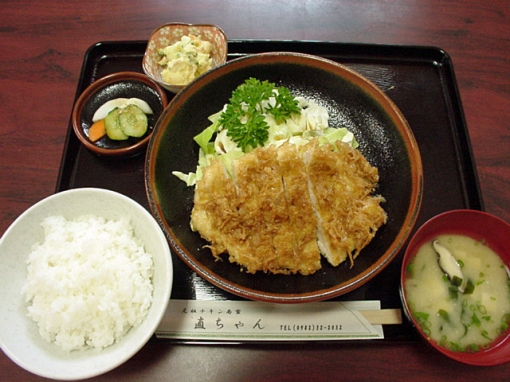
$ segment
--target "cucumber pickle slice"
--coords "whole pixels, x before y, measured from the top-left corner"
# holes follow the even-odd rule
[[[124,134],[134,137],[142,137],[145,133],[147,131],[148,121],[146,114],[141,110],[141,108],[133,104],[130,104],[121,110],[119,117],[120,126]]]
[[[130,137],[142,137],[148,129],[148,120],[146,114],[141,109],[141,108],[133,104],[131,104],[123,108],[116,108],[107,115],[105,119],[105,130],[108,137],[113,140],[125,140]]]
[[[106,116],[105,121],[105,131],[108,137],[113,140],[127,140],[129,137],[122,130],[120,125],[119,116],[121,109],[115,108]]]

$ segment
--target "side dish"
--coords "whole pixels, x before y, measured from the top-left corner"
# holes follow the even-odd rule
[[[213,46],[210,42],[202,40],[199,36],[195,36],[190,34],[186,36],[182,36],[180,40],[169,46],[158,50],[158,54],[162,57],[158,63],[162,68],[161,75],[164,82],[168,84],[177,85],[186,85],[199,76],[212,68],[214,63],[211,54]]]
[[[116,98],[105,103],[95,112],[92,120],[93,122],[88,132],[90,141],[95,142],[106,135],[113,140],[125,140],[131,137],[141,138],[147,132],[148,126],[147,114],[154,114],[147,102],[137,98]]]
[[[452,351],[473,352],[486,348],[506,331],[510,322],[510,284],[508,270],[496,253],[483,243],[464,235],[444,234],[432,242],[427,242],[420,247],[411,263],[407,266],[404,288],[411,313],[415,317],[424,333],[439,345]],[[445,256],[451,256],[450,260],[444,261]]]
[[[374,194],[379,180],[378,170],[370,165],[359,151],[353,134],[346,129],[329,127],[329,115],[325,108],[301,97],[294,97],[288,89],[268,82],[250,78],[233,92],[230,102],[223,109],[210,117],[212,124],[194,138],[200,147],[198,165],[195,173],[184,174],[177,171],[172,173],[191,186],[195,186],[194,206],[191,216],[191,227],[208,241],[212,253],[219,261],[221,253],[229,253],[229,261],[238,263],[245,272],[254,273],[260,271],[272,273],[311,275],[321,268],[321,253],[333,267],[349,259],[351,266],[360,252],[371,240],[380,226],[386,223],[387,216],[380,204],[385,200],[382,196]]]
[[[71,221],[61,216],[50,216],[41,223],[45,233],[44,242],[35,245],[27,260],[28,266],[28,273],[22,292],[28,305],[28,314],[38,325],[40,334],[45,340],[58,346],[67,351],[80,350],[91,348],[102,349],[118,341],[129,331],[140,324],[147,315],[153,299],[153,262],[152,255],[145,252],[143,245],[134,234],[131,224],[126,219],[108,220],[92,215],[86,215]]]

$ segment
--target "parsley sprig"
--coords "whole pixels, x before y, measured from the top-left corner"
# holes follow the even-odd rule
[[[263,81],[253,78],[249,78],[234,90],[228,104],[220,117],[220,123],[227,131],[227,135],[244,151],[264,145],[268,138],[268,132],[269,126],[265,120],[265,114],[272,114],[277,124],[283,123],[294,114],[300,115],[301,111],[297,101],[287,88],[283,87],[276,87],[276,85],[267,81]],[[268,102],[272,96],[274,99],[274,105]]]

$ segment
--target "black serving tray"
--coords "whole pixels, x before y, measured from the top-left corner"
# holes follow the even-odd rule
[[[300,52],[324,57],[345,65],[359,72],[380,87],[398,106],[408,121],[415,135],[422,156],[424,175],[424,190],[422,206],[415,229],[435,215],[448,210],[469,208],[483,210],[483,205],[470,143],[451,59],[445,51],[434,47],[377,45],[308,41],[230,40],[228,46],[228,60],[245,55],[273,51]],[[149,209],[144,186],[144,152],[129,158],[113,158],[97,156],[80,144],[69,123],[56,191],[85,187],[96,187],[109,189],[125,194]],[[142,59],[147,41],[126,41],[122,42],[100,42],[90,47],[85,55],[75,100],[94,81],[111,73],[123,71],[142,72]],[[341,296],[335,300],[380,300],[382,309],[402,308],[399,293],[399,281],[403,251],[380,274],[363,286],[348,294]],[[189,269],[178,257],[173,255],[174,279],[172,299],[240,299],[208,283]],[[385,326],[386,340],[414,340],[418,337],[406,320],[402,325]]]

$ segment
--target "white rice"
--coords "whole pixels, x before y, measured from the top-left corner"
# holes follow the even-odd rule
[[[41,336],[49,342],[53,342],[65,350],[84,350],[90,348],[102,349],[118,341],[132,328],[136,327],[144,320],[152,303],[152,292],[153,260],[151,255],[146,253],[141,242],[134,234],[132,226],[128,220],[109,221],[97,216],[87,215],[74,220],[67,220],[61,216],[48,217],[41,223],[45,233],[44,243],[35,245],[28,258],[28,274],[22,292],[28,305],[28,314],[38,325]]]

